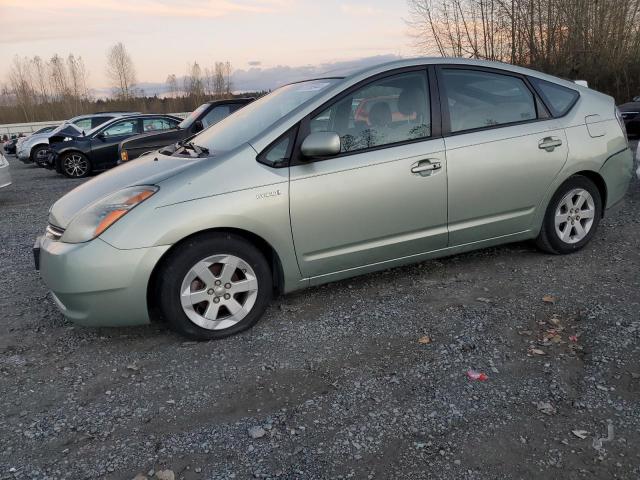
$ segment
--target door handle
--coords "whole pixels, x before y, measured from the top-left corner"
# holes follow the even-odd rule
[[[556,147],[560,147],[562,145],[562,141],[558,138],[554,137],[545,137],[538,143],[539,149],[547,150],[545,151],[549,152],[553,152]]]
[[[422,160],[412,165],[411,172],[418,175],[424,176],[428,176],[433,172],[438,170],[442,168],[441,162],[437,161],[426,160]]]

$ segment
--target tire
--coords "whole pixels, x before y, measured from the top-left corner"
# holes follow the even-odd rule
[[[33,148],[31,155],[31,161],[41,168],[45,166],[46,158],[41,158],[41,154],[49,149],[48,145],[40,145]]]
[[[552,198],[547,208],[540,233],[536,240],[537,247],[548,253],[557,254],[568,254],[582,249],[594,237],[602,215],[602,200],[599,190],[591,180],[583,176],[576,175],[571,177],[561,185]],[[556,214],[558,214],[558,225],[556,228]]]
[[[90,160],[83,154],[79,152],[69,152],[62,155],[59,161],[62,173],[69,178],[83,178],[88,176],[92,170],[92,166]]]
[[[173,330],[186,337],[197,340],[208,340],[225,338],[250,328],[260,320],[273,294],[272,273],[264,256],[255,246],[241,236],[229,233],[201,235],[188,240],[179,246],[162,264],[156,274],[157,284],[150,300],[158,307],[161,318],[165,319]]]

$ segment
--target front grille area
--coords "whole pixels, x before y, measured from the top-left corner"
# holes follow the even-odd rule
[[[64,229],[58,227],[53,225],[49,224],[46,229],[45,236],[50,239],[55,240],[60,240],[60,239],[64,233]]]

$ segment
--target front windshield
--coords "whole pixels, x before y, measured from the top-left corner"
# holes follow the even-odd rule
[[[287,85],[280,88],[239,110],[218,123],[210,127],[194,138],[193,142],[212,151],[228,151],[248,142],[267,128],[306,102],[315,97],[328,87],[337,83],[339,79],[321,79]]]
[[[178,128],[183,129],[188,129],[195,120],[208,108],[209,104],[203,104],[189,114],[183,121],[178,124]]]

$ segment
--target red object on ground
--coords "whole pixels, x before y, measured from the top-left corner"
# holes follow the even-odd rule
[[[472,370],[468,370],[470,371],[467,371],[467,377],[472,380],[480,381],[484,381],[488,380],[488,376],[486,374]]]
[[[575,335],[571,335],[573,336],[569,336],[569,340],[573,342],[578,342],[578,337]]]

